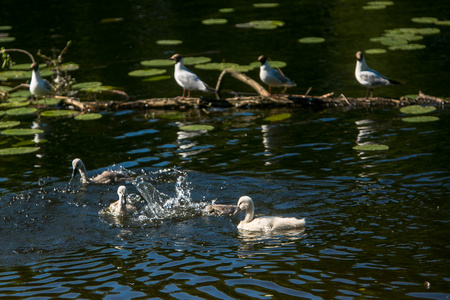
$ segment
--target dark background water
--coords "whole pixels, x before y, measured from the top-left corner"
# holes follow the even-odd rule
[[[449,253],[449,112],[441,107],[431,115],[439,117],[437,122],[407,123],[398,108],[351,110],[334,109],[320,110],[297,108],[180,110],[181,118],[171,119],[166,115],[175,111],[136,111],[104,112],[101,120],[82,122],[69,118],[44,118],[37,115],[1,118],[22,121],[21,127],[39,126],[45,132],[35,138],[47,140],[35,154],[0,157],[0,296],[7,298],[131,298],[220,299],[265,298],[349,299],[358,297],[389,299],[444,299],[450,297]],[[70,39],[73,43],[64,59],[79,63],[81,68],[72,75],[79,81],[98,81],[121,88],[134,98],[177,96],[182,92],[173,80],[146,82],[128,76],[127,72],[140,68],[140,60],[170,57],[173,53],[201,54],[207,51],[220,51],[209,56],[214,60],[248,64],[264,53],[273,59],[286,61],[288,65],[282,70],[299,85],[290,92],[303,93],[312,85],[312,95],[333,92],[355,97],[365,95],[365,89],[354,80],[355,51],[381,47],[368,39],[382,34],[386,28],[435,26],[411,23],[411,18],[427,16],[446,19],[450,10],[450,1],[396,1],[384,10],[364,11],[365,1],[282,1],[276,9],[256,9],[246,1],[121,1],[88,2],[78,1],[51,2],[1,1],[0,25],[13,25],[10,35],[17,41],[0,46],[22,48],[31,52],[58,53]],[[98,212],[116,198],[117,185],[81,187],[76,179],[69,185],[71,159],[81,157],[92,175],[116,164],[141,174],[174,167],[188,174],[184,192],[189,192],[193,202],[216,200],[220,203],[235,204],[240,195],[248,194],[255,200],[257,214],[307,217],[306,231],[268,234],[244,234],[235,228],[241,216],[219,218],[199,216],[173,218],[158,222],[134,218],[122,223],[100,216]],[[375,95],[397,97],[422,91],[435,96],[448,96],[450,27],[440,26],[441,33],[424,37],[425,50],[391,51],[381,55],[366,55],[369,66],[407,84],[374,91]],[[287,24],[273,32],[234,28],[234,24],[262,19],[282,20]],[[389,151],[357,152],[351,147],[367,142],[389,145]],[[193,133],[179,130],[183,124],[206,124],[214,126],[213,131]],[[0,135],[1,148],[8,147],[33,138]],[[327,42],[314,45],[299,44],[296,40],[306,36],[323,36]],[[230,22],[220,26],[204,26],[200,21],[213,17],[226,17]],[[219,72],[195,70],[208,83],[214,85]],[[291,118],[275,123],[265,121],[264,117],[290,112]],[[172,195],[177,194],[174,181],[154,185]],[[156,40],[179,39],[184,43],[178,46],[158,46]],[[101,19],[121,16],[123,21],[103,24]],[[219,14],[218,8],[235,7],[235,13]],[[140,194],[134,184],[126,184],[131,193]],[[255,69],[247,74],[258,80],[258,73]],[[237,89],[233,80],[227,80],[227,87]],[[26,62],[26,57],[14,56],[20,62]]]

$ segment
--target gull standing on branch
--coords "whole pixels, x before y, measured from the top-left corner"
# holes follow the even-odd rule
[[[176,61],[175,62],[174,75],[175,79],[179,86],[183,87],[183,93],[182,98],[184,98],[186,90],[188,91],[188,99],[190,96],[190,90],[199,90],[205,92],[217,92],[212,88],[210,87],[200,79],[197,75],[186,68],[183,63],[183,58],[180,54],[176,54],[168,59]]]
[[[385,86],[392,85],[402,84],[402,83],[388,78],[381,75],[376,71],[369,68],[361,51],[358,51],[356,54],[357,61],[355,71],[355,76],[358,82],[362,85],[368,88],[366,96],[367,99],[370,91],[370,97],[374,96],[373,95],[373,88],[381,86]]]
[[[271,93],[271,87],[294,87],[298,85],[285,76],[279,71],[272,68],[269,64],[267,59],[264,55],[258,56],[258,61],[261,63],[259,76],[262,82],[263,82],[269,86],[269,93]]]
[[[37,97],[42,96],[49,94],[52,88],[49,82],[41,77],[38,63],[34,62],[31,65],[30,70],[32,70],[32,75],[29,90],[31,94],[37,96]]]

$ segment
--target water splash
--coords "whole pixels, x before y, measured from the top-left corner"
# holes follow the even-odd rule
[[[198,203],[194,202],[191,197],[191,185],[187,178],[187,172],[174,169],[163,169],[155,172],[147,173],[137,177],[133,182],[147,204],[147,216],[151,219],[185,218],[200,214],[202,209],[206,204],[202,202]]]

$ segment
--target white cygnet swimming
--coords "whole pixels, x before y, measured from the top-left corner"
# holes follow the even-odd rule
[[[77,171],[79,171],[81,177],[80,182],[83,184],[92,183],[105,184],[109,184],[128,179],[128,177],[124,174],[119,173],[110,171],[106,171],[92,178],[88,178],[86,169],[81,159],[77,158],[72,161],[73,172],[72,173],[72,178],[75,176]]]
[[[250,231],[262,231],[285,230],[303,228],[305,225],[305,218],[299,219],[292,217],[288,218],[271,216],[257,218],[253,219],[254,213],[254,204],[251,198],[247,196],[241,196],[238,202],[236,209],[234,213],[235,214],[241,211],[246,211],[245,219],[238,224],[237,228]]]
[[[120,199],[116,201],[110,204],[110,205],[105,211],[105,212],[115,216],[124,216],[130,214],[132,214],[137,211],[137,210],[136,206],[131,203],[127,201],[127,191],[126,187],[122,185],[118,187],[117,193]]]

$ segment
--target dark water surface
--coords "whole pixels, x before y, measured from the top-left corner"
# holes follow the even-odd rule
[[[8,299],[40,299],[63,298],[90,299],[351,299],[366,298],[389,299],[450,299],[450,171],[450,115],[448,109],[440,108],[429,114],[438,117],[438,122],[408,123],[398,108],[355,110],[328,109],[318,111],[300,108],[250,109],[231,108],[181,111],[140,111],[102,112],[102,119],[82,122],[69,118],[45,118],[38,115],[1,118],[21,121],[21,128],[43,128],[45,133],[31,137],[0,136],[1,148],[32,140],[46,140],[35,154],[0,157],[0,297]],[[300,85],[292,91],[300,94],[313,85],[313,95],[333,91],[361,97],[366,91],[353,80],[354,52],[380,45],[367,45],[368,39],[390,28],[421,26],[410,22],[411,17],[433,16],[442,19],[448,18],[449,2],[399,1],[382,11],[362,11],[362,1],[330,1],[326,5],[316,1],[281,1],[279,9],[255,10],[245,1],[204,3],[189,1],[74,2],[48,5],[42,10],[32,1],[19,9],[16,1],[4,1],[0,11],[0,25],[12,25],[16,42],[6,46],[46,52],[63,46],[68,39],[74,40],[66,59],[80,63],[81,69],[73,74],[79,81],[99,80],[106,84],[122,87],[133,97],[177,96],[182,92],[173,81],[145,82],[130,78],[125,74],[139,67],[139,60],[169,57],[173,52],[190,53],[219,50],[212,59],[248,63],[264,52],[273,58],[289,62],[284,72]],[[373,67],[409,84],[378,90],[379,95],[396,97],[422,90],[430,94],[448,96],[449,27],[440,27],[442,33],[424,38],[426,49],[415,51],[389,51],[385,54],[371,56]],[[198,207],[215,199],[218,203],[235,204],[241,195],[250,195],[256,203],[256,214],[306,217],[306,230],[262,234],[239,232],[236,227],[243,215],[216,217],[201,215]],[[122,220],[98,213],[117,198],[117,185],[80,185],[78,176],[70,182],[71,162],[76,157],[82,158],[91,176],[109,168],[126,171],[136,179],[126,184],[129,193],[140,201],[141,213]],[[283,28],[272,31],[256,31],[233,28],[232,24],[251,21],[255,19],[278,19],[287,22]],[[216,11],[223,7],[237,8],[226,27],[205,27],[199,22],[206,18],[223,16]],[[145,199],[170,200],[165,215],[154,216],[147,208]],[[351,148],[364,142],[388,145],[388,151],[357,152]],[[321,45],[299,45],[297,39],[305,36],[324,36],[328,41]],[[188,132],[179,129],[186,124],[212,125],[214,129],[207,132]],[[180,39],[185,42],[177,48],[156,46],[155,41],[160,39]],[[264,121],[265,117],[288,112],[292,117],[279,122]],[[219,74],[198,70],[204,80],[213,83]],[[100,19],[123,16],[124,22],[100,24]]]

